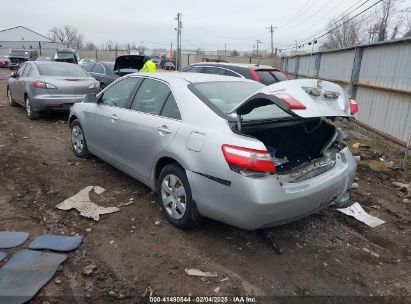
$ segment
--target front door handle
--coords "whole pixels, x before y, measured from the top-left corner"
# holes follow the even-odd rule
[[[120,118],[115,114],[114,113],[111,117],[112,122],[114,122]]]
[[[166,133],[168,134],[172,132],[167,126],[163,125],[163,126],[157,128],[158,131],[162,133]]]

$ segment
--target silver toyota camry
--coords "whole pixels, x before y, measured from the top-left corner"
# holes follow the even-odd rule
[[[79,157],[86,157],[93,154],[140,181],[155,191],[166,218],[176,227],[188,228],[199,223],[203,217],[214,219],[231,225],[250,230],[282,224],[299,219],[331,205],[342,206],[349,202],[347,191],[352,184],[356,169],[356,163],[344,140],[343,133],[331,121],[336,117],[351,117],[353,103],[341,87],[333,83],[311,79],[286,81],[268,86],[249,80],[239,78],[195,73],[156,73],[152,74],[131,74],[117,80],[100,93],[86,95],[83,102],[75,104],[71,109],[69,121],[73,151]]]
[[[86,73],[80,66],[67,63],[39,61],[27,61],[17,71],[12,73],[7,85],[7,94],[10,105],[15,107],[19,104],[25,107],[29,119],[37,119],[42,111],[69,111],[69,108],[72,104],[83,100],[84,95],[90,93],[96,93],[100,91],[100,83]]]

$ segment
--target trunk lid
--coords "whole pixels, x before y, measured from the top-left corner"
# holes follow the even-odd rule
[[[348,94],[338,85],[331,82],[314,79],[298,79],[294,80],[283,81],[263,88],[229,111],[228,114],[244,115],[250,113],[253,109],[272,104],[276,105],[288,114],[304,118],[325,117],[348,117],[352,116],[350,112],[350,104]]]
[[[144,66],[144,56],[138,55],[124,55],[117,57],[114,66],[113,73],[122,76],[130,73],[137,72]]]

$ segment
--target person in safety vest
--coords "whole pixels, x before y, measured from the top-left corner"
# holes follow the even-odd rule
[[[156,72],[156,64],[152,62],[150,57],[148,56],[144,56],[143,63],[144,61],[144,66],[138,71],[140,72]]]

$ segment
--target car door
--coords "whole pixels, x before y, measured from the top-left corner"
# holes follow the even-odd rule
[[[120,152],[120,156],[121,166],[133,175],[145,179],[149,177],[154,160],[159,153],[165,149],[172,141],[181,123],[181,116],[174,96],[168,84],[155,79],[145,78],[143,82],[140,86],[132,102],[130,110],[126,111],[119,122],[118,137],[118,145]]]
[[[12,98],[20,102],[24,102],[24,85],[23,78],[24,72],[28,64],[29,63],[25,63],[18,69],[16,73],[16,77],[10,87],[11,94]]]
[[[110,161],[117,163],[118,155],[118,145],[117,141],[118,137],[118,123],[121,119],[125,109],[129,107],[131,97],[141,81],[141,78],[135,77],[129,77],[121,80],[114,84],[98,96],[98,103],[94,104],[85,111],[85,122],[86,128],[85,132],[89,149],[104,159]]]

